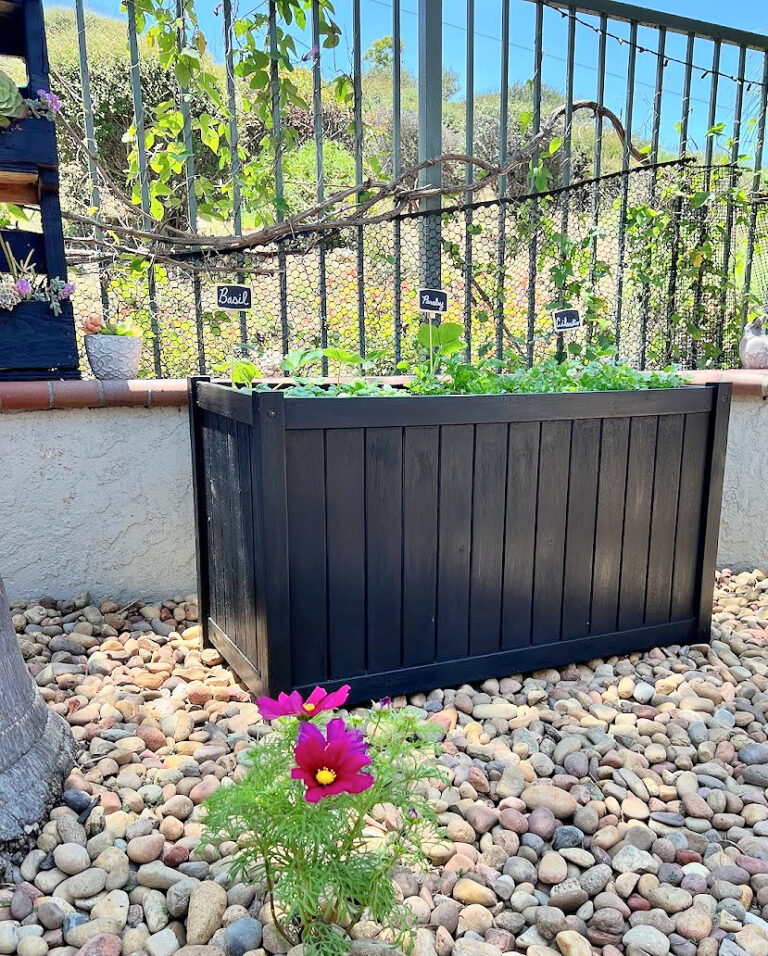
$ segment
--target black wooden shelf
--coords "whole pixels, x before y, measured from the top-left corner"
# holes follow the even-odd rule
[[[17,259],[22,261],[31,249],[37,274],[67,280],[67,274],[58,186],[55,124],[47,120],[29,116],[0,131],[0,202],[38,206],[43,231],[5,230],[3,235]],[[46,302],[22,302],[12,310],[0,310],[0,380],[67,378],[78,378],[80,374],[72,303],[62,302],[62,315],[55,316]],[[38,90],[50,91],[42,0],[0,0],[0,54],[20,58],[25,62],[28,83],[21,94],[34,99]],[[0,262],[0,272],[8,272],[5,262]]]

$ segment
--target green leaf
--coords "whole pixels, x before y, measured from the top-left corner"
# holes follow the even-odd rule
[[[549,155],[554,155],[560,148],[563,144],[564,141],[562,137],[558,137],[556,136],[550,141],[548,149]]]
[[[341,348],[333,347],[328,347],[322,350],[324,356],[333,361],[348,365],[359,365],[363,360],[361,355]]]

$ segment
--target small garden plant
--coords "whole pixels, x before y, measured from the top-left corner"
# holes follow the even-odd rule
[[[578,356],[562,360],[554,356],[528,368],[516,355],[508,359],[482,358],[475,362],[467,361],[463,356],[466,346],[462,338],[463,327],[457,323],[445,322],[439,325],[425,323],[418,328],[417,343],[425,355],[418,363],[400,362],[397,367],[408,379],[401,388],[365,377],[384,353],[379,351],[365,357],[340,348],[299,349],[287,354],[281,366],[294,382],[280,387],[287,397],[365,397],[419,395],[478,395],[520,393],[549,393],[670,388],[687,384],[673,368],[645,373],[617,359],[614,350],[606,344],[588,344]],[[252,361],[238,360],[231,366],[217,366],[216,371],[229,370],[234,384],[260,390],[268,390],[272,387],[265,383],[256,383],[262,373]],[[334,363],[338,371],[336,381],[329,384],[301,374],[324,358]],[[344,370],[349,376],[342,382]]]
[[[271,731],[247,754],[247,775],[237,785],[220,788],[208,801],[204,844],[237,843],[237,852],[231,857],[230,877],[259,884],[267,895],[275,927],[290,946],[303,944],[307,956],[340,956],[349,949],[349,930],[364,917],[390,930],[395,940],[405,943],[412,932],[412,914],[401,902],[390,874],[395,864],[424,864],[423,842],[436,834],[437,819],[422,791],[439,773],[432,760],[439,731],[408,708],[395,710],[388,701],[344,719],[334,711],[346,702],[351,688],[347,685],[329,694],[318,687],[305,701],[298,692],[257,700],[262,716],[271,723]]]

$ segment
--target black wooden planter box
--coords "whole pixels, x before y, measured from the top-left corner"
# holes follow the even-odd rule
[[[730,385],[649,391],[516,396],[293,399],[276,392],[252,394],[196,378],[190,386],[201,614],[205,634],[257,694],[351,683],[356,701],[665,645],[708,641],[730,398]]]

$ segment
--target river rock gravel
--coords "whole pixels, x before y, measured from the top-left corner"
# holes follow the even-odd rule
[[[450,783],[429,790],[442,830],[425,848],[433,865],[427,872],[397,870],[392,876],[416,923],[413,956],[497,956],[502,952],[554,956],[768,956],[768,580],[764,572],[734,573],[724,570],[717,574],[711,643],[661,649],[416,694],[408,700],[442,731],[440,762]],[[195,595],[122,606],[110,600],[95,604],[86,592],[69,601],[12,601],[12,614],[22,654],[47,703],[68,720],[82,749],[63,795],[27,853],[0,861],[0,956],[275,956],[287,950],[272,922],[261,888],[227,881],[225,860],[210,848],[198,852],[206,796],[243,774],[242,755],[266,730],[255,705],[214,649],[202,646]],[[365,918],[352,929],[352,956],[385,956],[392,951],[386,932]],[[365,832],[372,841],[385,833],[392,807],[384,807]]]

